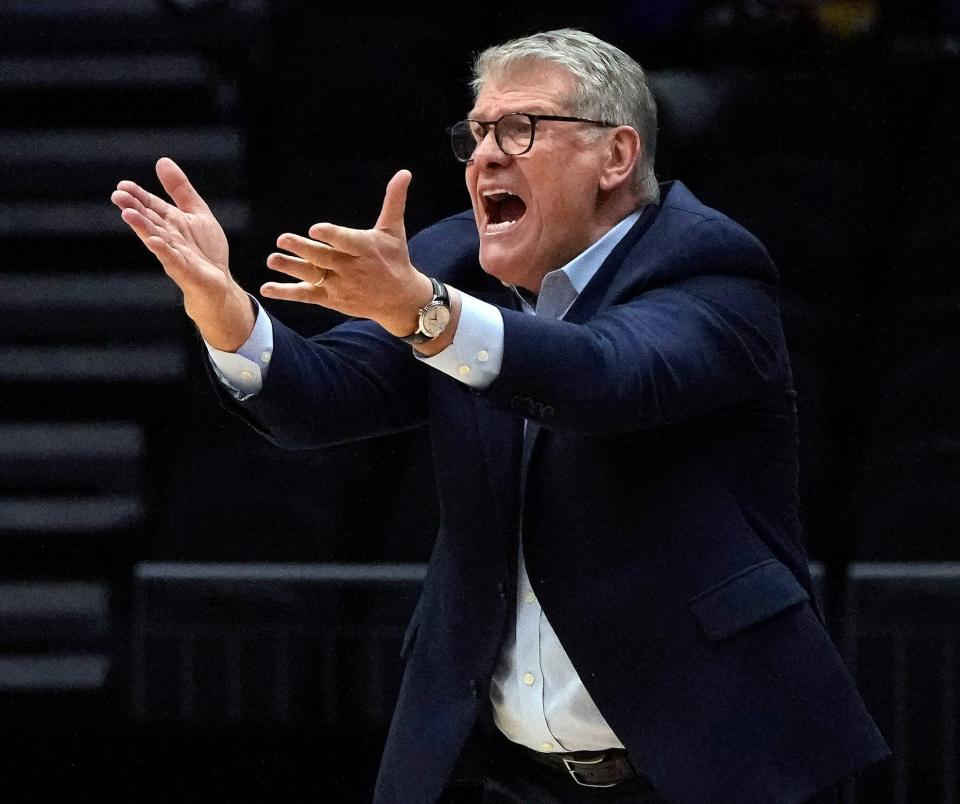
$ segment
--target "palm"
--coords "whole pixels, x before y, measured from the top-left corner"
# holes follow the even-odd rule
[[[210,284],[221,285],[229,278],[228,261],[229,252],[227,240],[222,228],[204,201],[192,186],[184,173],[172,160],[164,158],[157,163],[157,175],[173,204],[129,181],[121,181],[111,200],[122,209],[122,218],[158,258],[167,272],[187,294],[197,284],[211,290]]]
[[[229,250],[227,238],[221,226],[209,210],[198,212],[185,212],[175,207],[170,206],[167,215],[163,218],[169,227],[173,244],[189,259],[188,255],[193,256],[197,263],[197,268],[203,268],[203,263],[207,263],[225,275],[228,271]]]
[[[227,239],[222,228],[205,202],[192,186],[183,171],[171,159],[163,158],[157,162],[157,176],[173,204],[130,181],[121,181],[110,199],[121,209],[122,218],[160,262],[164,270],[182,290],[186,312],[195,322],[209,344],[231,351],[245,340],[253,326],[253,315],[247,295],[231,278],[228,265],[229,251]]]

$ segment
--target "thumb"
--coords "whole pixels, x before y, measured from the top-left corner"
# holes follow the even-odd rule
[[[381,211],[376,223],[375,228],[386,231],[398,237],[405,238],[404,215],[408,189],[412,179],[412,173],[408,170],[400,170],[392,178],[387,186]]]
[[[208,212],[209,209],[202,198],[193,187],[183,170],[171,159],[164,157],[157,162],[156,172],[164,189],[177,206],[183,211],[189,213]]]

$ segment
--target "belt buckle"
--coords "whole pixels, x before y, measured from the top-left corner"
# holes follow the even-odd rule
[[[575,765],[596,765],[602,763],[606,758],[606,753],[599,755],[599,758],[587,760],[576,760],[565,757],[560,757],[568,772],[577,785],[589,788],[608,788],[616,786],[620,782],[615,782],[607,784],[595,784],[582,781],[577,775],[577,769],[570,766]]]

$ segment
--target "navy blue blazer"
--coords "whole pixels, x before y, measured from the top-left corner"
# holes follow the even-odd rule
[[[799,802],[889,754],[810,600],[811,588],[798,522],[795,400],[778,307],[775,270],[763,246],[739,225],[699,202],[681,183],[670,183],[610,255],[562,322],[531,317],[515,310],[509,291],[479,268],[474,220],[469,212],[443,220],[410,240],[411,259],[421,270],[503,308],[505,348],[500,376],[479,393],[413,359],[410,348],[369,321],[351,321],[317,338],[305,340],[274,320],[275,350],[263,391],[234,408],[264,435],[286,448],[314,447],[422,426],[429,428],[441,513],[440,528],[419,604],[403,644],[407,664],[378,779],[376,802],[421,804],[437,799],[488,696],[488,686],[514,603],[517,543],[522,522],[527,568],[537,596],[585,685],[636,766],[673,802]],[[521,445],[524,418],[537,430],[527,455]]]

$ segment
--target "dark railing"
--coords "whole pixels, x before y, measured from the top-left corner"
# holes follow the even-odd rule
[[[399,643],[425,571],[423,564],[201,564],[145,563],[136,567],[133,603],[133,640],[129,698],[133,717],[141,723],[195,725],[261,724],[296,728],[308,723],[382,733],[389,719],[400,676]],[[960,563],[916,564],[858,563],[847,572],[845,634],[839,638],[870,708],[894,752],[894,760],[859,779],[855,795],[861,804],[957,801],[958,695],[957,642],[960,631]],[[816,587],[822,585],[822,567],[812,566]]]
[[[849,570],[848,614],[850,658],[867,703],[894,752],[892,761],[861,781],[858,800],[866,804],[882,801],[897,804],[958,801],[958,696],[957,645],[960,634],[960,562],[935,563],[854,563]]]
[[[381,730],[388,722],[398,688],[400,673],[399,644],[425,572],[423,564],[364,565],[358,564],[207,564],[147,563],[136,566],[135,575],[130,700],[133,715],[140,721],[208,725],[243,722],[279,725],[299,725],[320,720],[332,726]]]

